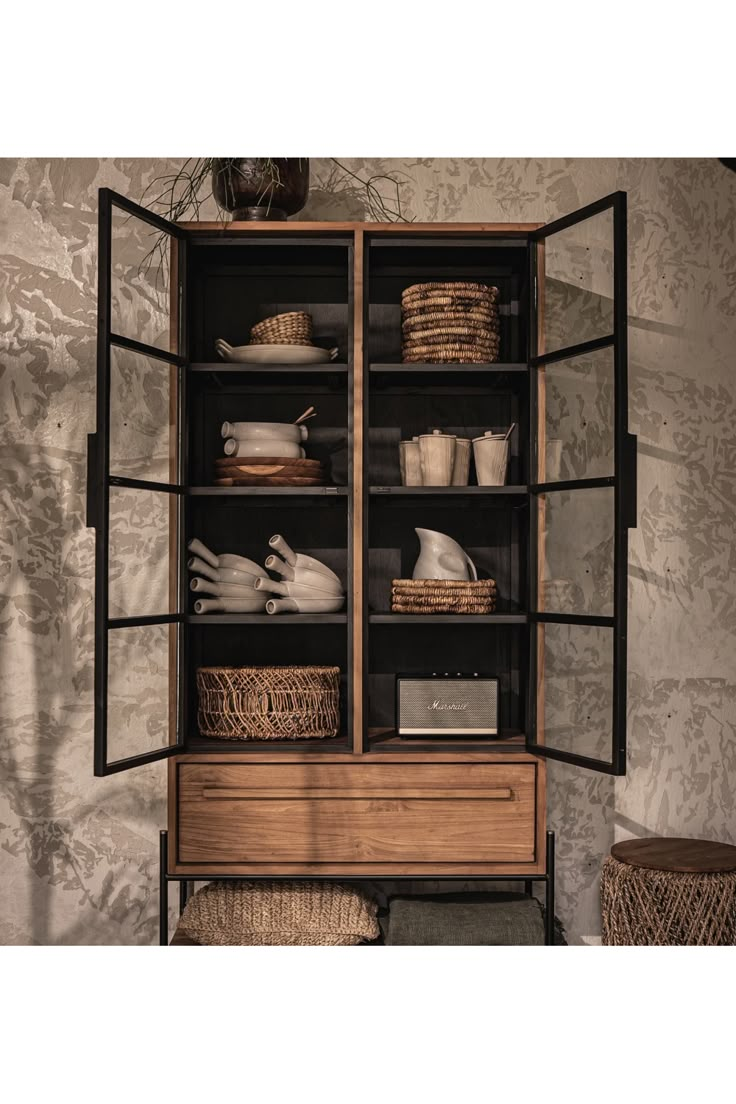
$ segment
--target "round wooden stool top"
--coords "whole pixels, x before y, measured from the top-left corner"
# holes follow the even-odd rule
[[[632,866],[664,871],[690,873],[722,873],[736,871],[736,846],[722,843],[686,838],[656,838],[632,839],[615,844],[611,849],[613,859]]]

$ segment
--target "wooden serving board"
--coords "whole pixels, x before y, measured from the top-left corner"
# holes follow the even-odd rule
[[[260,467],[272,465],[280,465],[300,469],[309,470],[322,467],[322,462],[314,459],[302,459],[278,457],[217,457],[215,463],[218,468],[245,467]]]
[[[216,475],[220,477],[235,478],[242,476],[250,476],[262,478],[279,476],[321,478],[324,474],[323,469],[319,466],[307,469],[301,468],[295,468],[288,464],[268,464],[266,465],[233,465],[229,467],[216,469]]]
[[[239,475],[230,477],[218,478],[213,481],[216,486],[320,486],[326,485],[326,480],[320,477],[288,476]]]

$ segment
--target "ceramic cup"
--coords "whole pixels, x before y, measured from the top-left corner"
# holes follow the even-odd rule
[[[402,486],[422,486],[421,456],[420,458],[419,438],[415,437],[410,440],[401,441],[399,446],[400,452],[400,464]]]
[[[469,479],[469,472],[471,449],[471,440],[466,438],[457,437],[455,441],[455,456],[453,466],[451,485],[456,486],[467,486]]]
[[[563,443],[561,439],[547,438],[545,446],[545,465],[544,482],[555,482],[561,480],[561,467],[562,449]]]
[[[452,479],[456,445],[456,439],[454,435],[444,434],[437,428],[430,434],[419,435],[419,445],[422,475],[422,482],[424,486],[450,486]]]
[[[479,486],[501,486],[505,484],[509,452],[509,441],[505,438],[505,434],[494,434],[488,430],[483,436],[473,439],[473,446],[477,477]]]

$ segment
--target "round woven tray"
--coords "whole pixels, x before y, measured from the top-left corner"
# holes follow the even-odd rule
[[[475,614],[486,615],[495,612],[495,607],[493,603],[454,601],[449,599],[430,606],[415,602],[408,602],[404,603],[392,602],[391,612],[396,613],[419,614],[466,614],[470,615]]]
[[[426,579],[393,579],[392,584],[393,591],[407,591],[411,593],[436,592],[442,593],[459,592],[466,594],[475,594],[496,593],[496,583],[493,579],[468,581],[460,580]]]
[[[482,364],[494,362],[497,358],[498,354],[491,355],[477,352],[470,352],[460,353],[447,351],[438,347],[438,350],[431,353],[402,353],[402,363],[424,363],[469,364],[477,363]]]
[[[339,689],[340,671],[339,667],[297,666],[277,667],[198,667],[196,677],[199,701],[198,722],[200,733],[206,737],[227,740],[290,740],[334,737],[339,732]]]
[[[402,331],[407,332],[419,329],[461,325],[485,330],[498,331],[500,324],[498,317],[494,315],[484,315],[477,312],[458,312],[441,312],[418,313],[404,316],[402,320]]]
[[[471,296],[486,296],[492,292],[498,293],[498,289],[476,282],[454,281],[437,281],[433,282],[421,283],[408,286],[402,293],[402,300],[415,298],[449,294]]]

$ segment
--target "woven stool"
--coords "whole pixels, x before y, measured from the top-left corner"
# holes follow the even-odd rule
[[[603,946],[642,946],[733,945],[736,941],[736,847],[726,844],[683,838],[627,840],[614,846],[602,869],[601,891]]]

